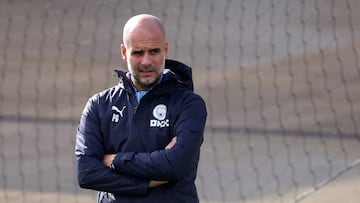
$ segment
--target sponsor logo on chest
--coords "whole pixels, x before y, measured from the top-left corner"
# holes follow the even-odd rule
[[[156,119],[151,119],[150,122],[150,127],[156,127],[160,128],[169,127],[169,119],[165,119],[166,117],[167,111],[167,107],[163,104],[158,104],[153,110],[153,117]]]

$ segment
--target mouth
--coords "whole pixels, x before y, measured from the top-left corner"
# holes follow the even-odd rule
[[[152,70],[141,70],[139,71],[143,78],[144,77],[149,77],[153,75],[154,71]]]
[[[153,72],[153,70],[147,69],[142,69],[144,70],[139,70],[139,72],[146,72],[144,73],[149,72]]]

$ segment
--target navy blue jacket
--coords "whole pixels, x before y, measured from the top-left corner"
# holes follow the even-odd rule
[[[171,60],[166,60],[165,67],[161,82],[149,91],[138,103],[128,73],[117,71],[120,81],[117,85],[101,92],[90,98],[84,109],[77,132],[75,152],[77,167],[77,176],[80,187],[98,191],[98,202],[117,202],[125,203],[129,202],[154,203],[168,202],[177,203],[192,203],[199,202],[195,185],[197,169],[207,114],[205,103],[201,97],[193,92],[191,69],[182,63]],[[104,154],[117,153],[114,163],[114,169],[107,168],[102,162]],[[149,180],[167,180],[169,183],[150,189],[148,187]],[[175,135],[178,142],[170,149],[164,149]]]

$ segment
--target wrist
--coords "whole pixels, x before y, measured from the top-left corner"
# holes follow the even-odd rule
[[[114,158],[110,164],[110,168],[114,170],[115,170],[114,162]]]
[[[115,170],[115,168],[114,161],[116,156],[115,153],[112,157],[111,163],[110,164],[110,168],[114,170]]]

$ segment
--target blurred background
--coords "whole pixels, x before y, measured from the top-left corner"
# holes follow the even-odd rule
[[[154,14],[164,21],[170,48],[169,58],[179,60],[192,67],[196,92],[205,99],[209,113],[196,183],[201,202],[210,203],[231,202],[263,203],[298,202],[304,203],[335,202],[360,203],[360,67],[359,63],[360,27],[360,1],[350,0],[138,0],[0,0],[0,202],[12,203],[65,202],[96,202],[96,192],[81,189],[77,186],[74,162],[74,147],[75,133],[82,110],[89,97],[99,91],[114,85],[119,81],[113,75],[113,69],[126,70],[126,64],[122,61],[119,49],[122,39],[122,27],[131,16],[142,13]]]

